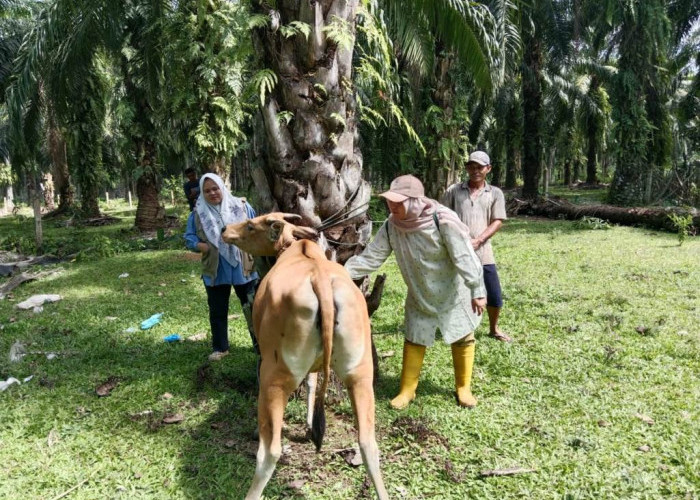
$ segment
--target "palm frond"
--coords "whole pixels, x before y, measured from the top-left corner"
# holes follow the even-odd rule
[[[700,2],[697,0],[672,0],[668,2],[668,15],[672,23],[673,29],[673,41],[676,46],[681,44],[686,35],[692,31],[694,26],[700,17]]]
[[[496,80],[498,85],[502,85],[507,74],[512,74],[517,68],[521,52],[521,44],[519,26],[519,9],[517,4],[511,0],[493,0],[487,3],[494,17],[494,33],[493,38],[496,49],[493,57]]]
[[[414,20],[423,18],[427,24],[447,46],[453,49],[469,70],[476,84],[485,91],[490,91],[492,85],[490,63],[486,46],[491,42],[485,40],[490,14],[483,5],[462,0],[413,0],[409,2],[398,0],[383,0],[382,4],[390,17],[397,19],[402,16],[412,16]]]

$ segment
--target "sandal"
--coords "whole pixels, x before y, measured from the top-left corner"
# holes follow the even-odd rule
[[[229,351],[215,351],[208,356],[209,361],[220,361],[221,359],[229,354]]]

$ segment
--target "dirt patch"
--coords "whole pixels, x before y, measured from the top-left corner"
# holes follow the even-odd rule
[[[391,427],[390,435],[396,438],[390,451],[384,455],[384,461],[389,462],[403,464],[408,467],[417,462],[423,464],[435,474],[455,483],[460,483],[464,481],[467,474],[465,470],[458,470],[447,456],[452,446],[446,437],[432,429],[426,420],[409,417],[400,417],[394,421]]]
[[[208,362],[198,367],[196,374],[196,381],[198,390],[201,390],[203,385],[207,383],[211,383],[212,379],[212,371],[211,366]]]
[[[427,423],[422,419],[418,419],[410,417],[400,417],[392,423],[392,435],[405,438],[409,436],[415,441],[425,444],[431,442],[442,445],[446,450],[450,450],[450,444],[447,438],[435,431],[429,428]]]
[[[96,387],[95,392],[100,397],[104,397],[109,396],[114,389],[118,386],[120,382],[120,378],[115,376],[110,376],[108,379]]]
[[[179,261],[188,261],[197,262],[201,261],[201,254],[193,252],[184,252],[181,254],[177,255],[174,259],[174,260]]]

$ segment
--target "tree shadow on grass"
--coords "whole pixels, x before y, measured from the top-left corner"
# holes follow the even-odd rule
[[[16,290],[14,299],[0,304],[4,313],[13,316],[0,340],[4,360],[12,342],[22,341],[30,351],[59,353],[57,358],[49,360],[42,354],[32,354],[0,371],[23,376],[33,373],[34,381],[5,396],[30,396],[18,414],[25,422],[24,435],[43,439],[56,429],[74,428],[93,442],[89,445],[110,450],[110,443],[127,437],[132,442],[142,443],[138,435],[157,434],[159,454],[173,447],[167,443],[168,435],[185,444],[176,453],[176,463],[184,462],[181,477],[188,497],[201,498],[199,488],[190,488],[192,480],[211,484],[205,497],[222,498],[242,498],[242,479],[252,477],[254,463],[247,448],[230,444],[250,442],[255,423],[255,359],[239,305],[234,295],[231,301],[230,356],[215,365],[205,361],[211,350],[206,299],[201,280],[193,274],[200,264],[182,258],[184,253],[144,252],[70,267],[52,279],[28,284]],[[46,305],[41,313],[17,311],[13,304],[33,294],[56,292],[64,296],[60,302]],[[148,464],[168,462],[160,456],[151,456],[146,449],[141,456],[131,457],[126,469],[141,467],[145,477],[159,474]],[[165,312],[161,323],[148,330],[140,330],[139,323],[156,312]],[[206,339],[167,343],[162,339],[175,332],[184,338],[206,331]],[[201,415],[209,415],[213,406],[219,407],[203,426],[189,423]],[[166,273],[154,274],[153,269],[163,268],[155,259],[167,259],[171,265]],[[95,391],[107,381],[112,382],[104,397],[99,397]],[[166,424],[164,418],[183,415],[181,423]],[[169,487],[154,486],[153,493],[162,496]],[[223,441],[219,438],[226,429],[231,436]],[[196,468],[203,472],[193,476],[189,471]],[[128,272],[129,278],[119,279],[118,274]],[[225,422],[226,427],[217,428],[216,422]],[[222,480],[227,489],[216,488]],[[53,418],[45,418],[48,410]]]
[[[175,332],[185,336],[209,329],[205,294],[200,280],[190,273],[199,266],[178,253],[146,252],[69,268],[64,274],[44,282],[32,283],[16,292],[17,300],[33,294],[59,292],[65,295],[62,301],[46,306],[42,314],[17,313],[17,321],[5,326],[6,339],[0,342],[3,352],[15,338],[27,342],[32,349],[67,353],[54,360],[28,359],[15,368],[34,372],[39,386],[26,386],[40,402],[22,414],[28,423],[25,434],[43,439],[56,428],[75,428],[97,442],[93,446],[111,453],[111,442],[126,438],[138,444],[143,456],[129,456],[129,464],[117,471],[122,477],[135,467],[141,467],[145,476],[160,476],[156,467],[175,462],[175,473],[161,472],[177,481],[176,487],[151,482],[152,492],[156,497],[174,489],[186,498],[243,498],[254,474],[257,445],[252,436],[257,424],[255,361],[242,317],[231,321],[231,355],[212,365],[205,361],[210,349],[209,338],[194,342],[165,343],[162,338]],[[291,400],[285,416],[284,445],[289,446],[265,492],[269,498],[300,496],[300,484],[320,493],[327,484],[340,484],[340,490],[365,498],[369,489],[364,468],[357,469],[347,464],[343,454],[357,442],[351,405],[345,393],[334,400],[332,394],[327,408],[328,428],[321,453],[306,439],[304,397]],[[387,405],[398,389],[398,378],[381,374],[375,391],[377,407]],[[438,393],[451,398],[451,387],[435,387],[428,381],[421,381],[420,396]],[[162,322],[151,330],[138,330],[138,323],[156,312],[165,312]],[[173,451],[178,458],[152,456],[144,446],[154,434],[158,453]],[[98,397],[94,389],[113,377],[118,381],[107,397]],[[170,259],[167,274],[154,275],[155,259]],[[166,424],[163,419],[182,414],[182,423]],[[238,314],[241,308],[233,298],[231,313]],[[376,428],[379,441],[390,430]],[[45,419],[47,409],[55,411],[54,419]],[[130,272],[129,278],[119,279],[120,272]],[[139,478],[126,478],[138,486]],[[126,333],[127,327],[135,327],[135,331]],[[179,444],[168,444],[170,438]]]
[[[189,498],[243,498],[253,478],[258,444],[253,435],[256,425],[257,402],[255,392],[255,381],[252,374],[240,368],[231,367],[212,378],[206,371],[199,379],[196,391],[210,389],[227,391],[217,410],[197,427],[183,451],[182,480],[181,486]],[[347,392],[336,377],[329,386],[326,406],[327,426],[322,449],[318,454],[306,431],[305,387],[303,386],[293,394],[286,408],[282,436],[283,454],[265,491],[267,498],[304,498],[303,488],[320,493],[327,485],[342,483],[345,492],[353,492],[352,498],[370,498],[371,486],[364,466],[354,467],[347,463],[347,457],[353,455],[357,440],[355,421]],[[387,407],[398,388],[398,378],[380,373],[375,388],[375,400],[377,407]],[[426,398],[436,394],[449,400],[454,399],[453,388],[438,386],[429,381],[422,381],[419,387],[420,396]],[[396,432],[392,427],[382,428],[376,425],[377,438],[381,445],[382,436]],[[399,421],[406,412],[397,412],[393,420]]]
[[[243,498],[253,478],[258,442],[254,435],[257,424],[257,401],[254,376],[234,369],[216,384],[237,387],[236,392],[227,393],[218,410],[200,424],[183,452],[183,480],[181,485],[188,498]],[[305,486],[317,490],[331,483],[344,482],[348,490],[365,488],[363,484],[357,485],[351,476],[344,477],[338,468],[347,467],[342,457],[357,441],[354,420],[346,392],[338,384],[336,379],[329,389],[326,406],[327,426],[321,451],[317,453],[306,431],[305,389],[303,384],[290,398],[285,413],[282,435],[283,454],[265,491],[266,498],[304,498],[301,488]],[[247,389],[244,394],[239,391],[244,385]]]
[[[258,443],[254,438],[254,432],[257,426],[257,386],[254,362],[240,360],[234,351],[231,356],[227,357],[215,366],[206,364],[198,368],[192,391],[192,399],[209,398],[212,392],[217,393],[218,408],[212,412],[190,432],[189,439],[181,449],[180,487],[186,498],[243,498],[255,471],[255,457]]]

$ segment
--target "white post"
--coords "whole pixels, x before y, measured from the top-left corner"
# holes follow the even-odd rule
[[[171,205],[173,206],[175,205],[175,201],[174,194],[173,190],[170,190],[171,198]]]
[[[109,195],[108,191],[105,192],[106,204],[109,204]]]
[[[130,189],[128,192],[128,196],[129,208],[131,209],[133,208],[132,203],[132,195]]]

